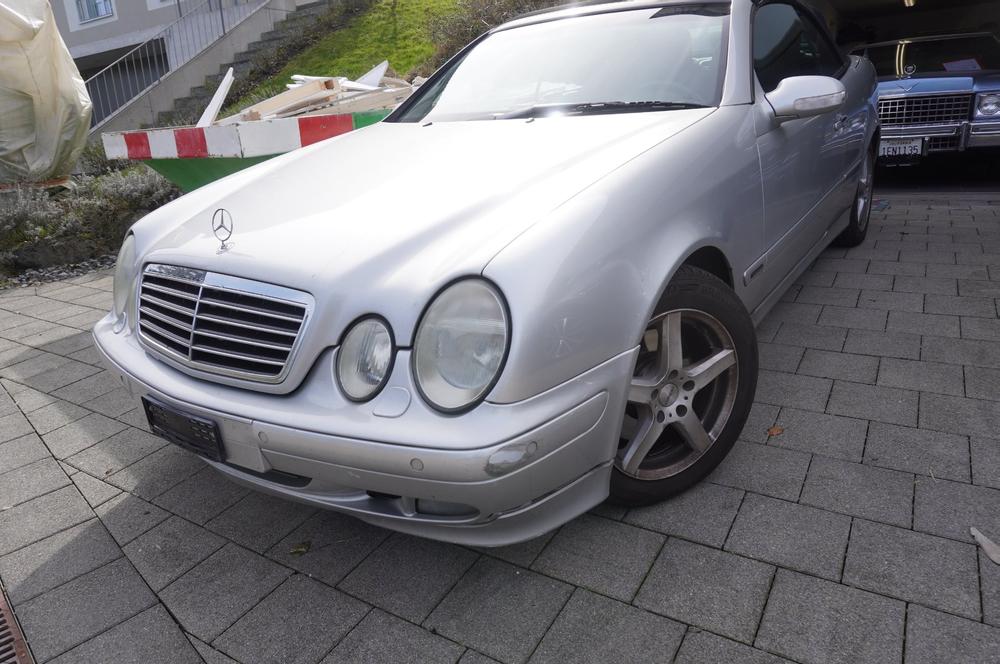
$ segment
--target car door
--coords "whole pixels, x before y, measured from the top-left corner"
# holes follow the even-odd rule
[[[783,79],[794,76],[823,75],[841,78],[847,69],[847,62],[812,16],[797,4],[779,1],[766,4],[756,10],[753,20],[753,57],[757,93],[755,97],[759,156],[761,161],[764,210],[764,244],[766,251],[762,271],[771,290],[790,278],[824,238],[829,228],[843,211],[842,188],[847,162],[844,140],[849,123],[843,110],[777,124],[765,94],[774,90]]]

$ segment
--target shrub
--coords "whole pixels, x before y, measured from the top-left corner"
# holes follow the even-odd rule
[[[565,0],[458,0],[456,12],[433,20],[430,27],[432,38],[438,49],[429,71],[432,71],[470,42],[488,30],[519,15],[565,3]]]

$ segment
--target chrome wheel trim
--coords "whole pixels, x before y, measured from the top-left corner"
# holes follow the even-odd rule
[[[733,412],[739,380],[738,357],[732,337],[718,320],[706,312],[692,309],[677,309],[655,316],[647,327],[627,396],[627,406],[615,464],[622,473],[640,480],[658,480],[676,475],[691,466],[715,444]]]
[[[863,231],[868,225],[870,217],[871,200],[873,192],[874,176],[873,178],[874,164],[874,158],[870,153],[862,163],[862,171],[859,183],[857,198],[855,207],[858,223],[858,228]]]

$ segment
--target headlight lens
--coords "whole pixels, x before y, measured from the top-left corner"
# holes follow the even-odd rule
[[[979,95],[977,105],[978,111],[981,115],[990,116],[1000,115],[1000,93],[991,93]]]
[[[414,344],[414,362],[416,382],[426,400],[439,410],[449,411],[461,410],[477,403],[493,385],[503,362],[509,341],[507,311],[500,293],[488,283],[478,279],[468,279],[456,283],[438,295],[426,312],[420,324]]]
[[[134,235],[130,233],[125,238],[117,258],[113,281],[113,312],[119,321],[124,321],[125,311],[132,285],[133,275],[132,271],[135,260],[135,242]]]
[[[387,379],[391,368],[393,353],[393,344],[391,334],[386,324],[376,318],[369,318],[359,322],[352,327],[345,337],[338,354],[337,369],[338,380],[342,390],[351,400],[358,401],[368,400],[376,395]]]

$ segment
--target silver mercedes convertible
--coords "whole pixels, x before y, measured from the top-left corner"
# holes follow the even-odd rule
[[[527,16],[493,29],[456,55],[383,122],[264,162],[185,196],[136,222],[123,243],[115,273],[113,310],[94,327],[97,346],[131,393],[142,399],[152,431],[204,457],[219,473],[263,491],[350,514],[392,529],[465,544],[496,546],[536,537],[610,498],[627,506],[657,502],[698,482],[724,459],[745,423],[757,383],[756,323],[828,244],[858,245],[867,233],[878,130],[875,71],[867,59],[841,55],[822,21],[796,2],[627,2],[562,9]]]

